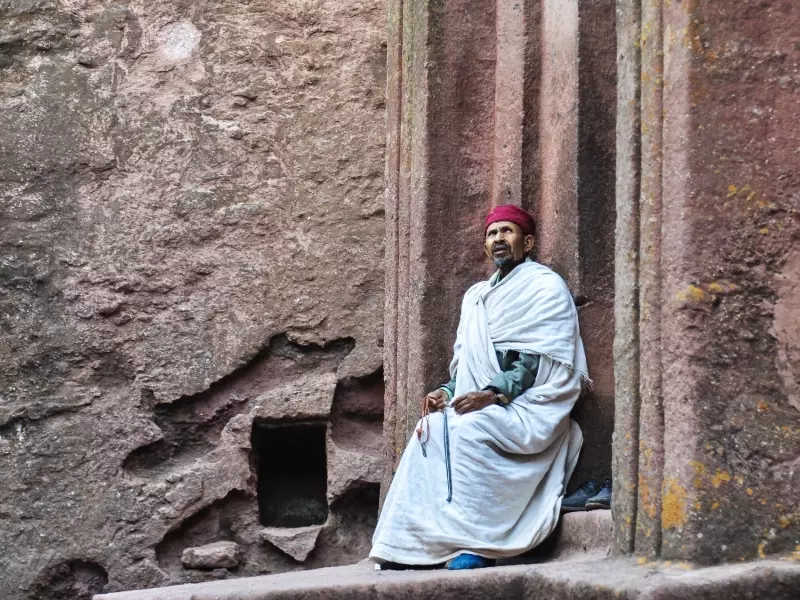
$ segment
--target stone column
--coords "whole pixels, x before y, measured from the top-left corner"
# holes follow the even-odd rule
[[[615,45],[614,0],[602,0],[589,3],[576,0],[546,0],[542,4],[540,103],[540,157],[541,190],[537,213],[539,226],[538,259],[564,277],[576,299],[593,387],[585,392],[572,415],[583,429],[585,444],[574,482],[589,478],[600,479],[611,475],[611,442],[614,408],[614,378],[612,361],[614,276],[614,199]]]
[[[462,295],[468,286],[492,271],[481,249],[483,216],[493,204],[517,203],[539,215],[539,259],[563,275],[578,298],[595,383],[595,394],[588,394],[579,415],[590,449],[585,474],[599,475],[610,472],[610,440],[613,409],[613,375],[610,362],[613,294],[613,230],[614,0],[583,4],[575,0],[527,0],[511,3],[399,0],[390,3],[387,181],[386,397],[387,483],[419,415],[421,395],[446,380]]]
[[[640,147],[640,39],[641,11],[639,2],[618,0],[617,17],[617,59],[616,188],[614,349],[615,407],[613,447],[613,497],[614,547],[619,553],[633,552],[635,533],[635,516],[637,512],[638,449],[640,400],[639,395],[639,299],[638,276],[639,233]]]
[[[387,174],[387,216],[385,342],[387,471],[384,483],[388,482],[420,413],[421,395],[446,381],[463,293],[472,283],[489,275],[492,269],[482,252],[483,217],[493,204],[514,203],[532,208],[538,204],[538,103],[540,4],[534,1],[496,4],[466,0],[422,2],[417,0],[390,1]]]
[[[756,11],[735,0],[678,2],[619,1],[620,85],[618,228],[617,269],[617,384],[618,419],[615,437],[615,521],[617,550],[704,563],[741,560],[796,552],[798,518],[794,499],[800,478],[800,405],[797,382],[800,378],[800,307],[797,279],[800,274],[800,227],[798,194],[800,165],[795,125],[800,112],[800,89],[795,78],[800,64],[800,14],[792,1],[765,1]],[[641,48],[641,69],[636,70],[637,46]],[[642,121],[637,140],[635,122]]]
[[[573,412],[573,417],[580,425],[584,434],[584,449],[573,482],[590,477],[598,479],[611,476],[611,444],[614,414],[614,372],[612,359],[614,326],[614,237],[615,207],[614,203],[616,84],[615,0],[595,0],[591,2],[579,2],[578,59],[578,103],[576,184],[578,225],[577,242],[579,273],[578,281],[568,280],[578,305],[582,335],[593,384],[585,393]]]
[[[385,343],[386,414],[385,427],[387,469],[383,487],[384,491],[419,416],[421,396],[446,380],[462,295],[468,286],[488,273],[481,254],[482,220],[496,186],[492,177],[496,143],[493,114],[495,102],[496,16],[494,4],[456,0],[423,2],[416,0],[394,0],[390,2],[387,176],[387,206]]]

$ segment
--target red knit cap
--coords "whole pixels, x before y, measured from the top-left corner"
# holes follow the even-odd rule
[[[501,205],[494,208],[486,217],[484,233],[485,233],[490,224],[501,221],[507,221],[518,225],[525,235],[534,235],[536,227],[534,218],[527,212],[515,205]]]

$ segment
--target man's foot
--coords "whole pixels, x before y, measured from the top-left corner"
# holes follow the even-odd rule
[[[602,484],[602,487],[598,493],[586,501],[585,505],[587,510],[600,509],[610,509],[611,505],[612,491],[612,483],[610,479],[605,479]]]
[[[450,560],[447,564],[447,568],[450,570],[458,570],[484,568],[494,566],[497,562],[493,559],[489,559],[468,553],[464,553]]]
[[[562,500],[561,507],[561,512],[564,513],[578,511],[583,511],[587,510],[586,504],[589,499],[597,495],[600,489],[595,481],[591,480],[584,483],[572,494]]]

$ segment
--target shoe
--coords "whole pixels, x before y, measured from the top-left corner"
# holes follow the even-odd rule
[[[387,561],[375,565],[380,568],[376,570],[384,571],[395,570],[395,571],[416,570],[430,570],[442,568],[445,563],[440,563],[432,565],[411,565],[389,561]]]
[[[390,561],[386,561],[378,564],[381,571],[392,570],[400,571],[414,569],[414,566]]]
[[[597,495],[600,489],[595,481],[591,480],[584,483],[574,492],[569,496],[563,499],[561,505],[561,512],[563,513],[587,510],[586,504],[589,499]]]
[[[450,570],[459,570],[483,568],[495,566],[496,562],[494,559],[489,559],[468,553],[464,553],[450,560],[447,564],[447,568]]]
[[[595,495],[587,500],[585,505],[587,510],[600,509],[610,509],[611,505],[612,491],[612,484],[611,479],[606,479],[602,482],[602,486],[599,492]]]

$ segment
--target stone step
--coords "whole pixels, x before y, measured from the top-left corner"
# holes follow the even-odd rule
[[[566,513],[562,516],[553,534],[539,547],[533,551],[532,555],[550,560],[602,558],[611,555],[612,543],[613,524],[610,510],[592,510],[594,511]]]
[[[273,597],[273,593],[288,594],[293,585],[308,581],[315,581],[329,572],[335,572],[337,581],[332,581],[333,590],[342,585],[357,584],[373,565],[369,563],[332,571],[328,569],[297,572],[271,576],[228,580],[218,582],[96,596],[105,600],[145,600],[211,598],[220,599]],[[563,515],[556,529],[550,537],[535,550],[523,556],[500,562],[504,566],[510,566],[540,563],[547,561],[567,561],[599,559],[610,555],[612,527],[611,514],[607,509],[587,512],[579,512]],[[252,595],[240,595],[250,590],[254,590]],[[298,590],[305,589],[304,584],[299,586]],[[326,593],[334,593],[326,588]],[[276,585],[275,591],[269,591]]]
[[[688,564],[657,563],[641,564],[631,559],[602,558],[593,560],[559,560],[545,563],[512,565],[469,571],[375,571],[372,564],[362,563],[356,565],[297,572],[95,596],[95,600],[395,600],[487,600],[496,599],[573,600],[749,600],[757,599],[797,600],[800,587],[800,566],[797,562],[773,560],[694,569]]]

